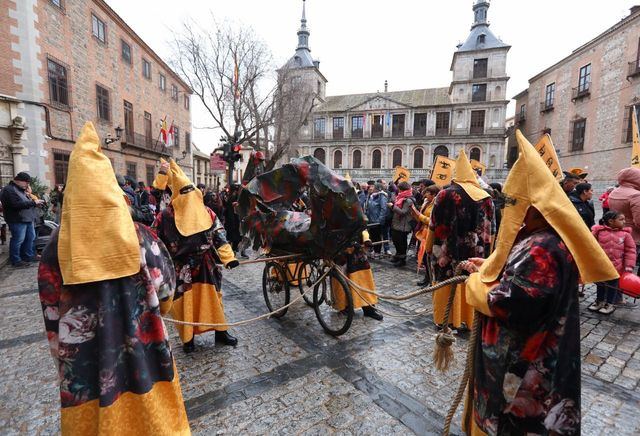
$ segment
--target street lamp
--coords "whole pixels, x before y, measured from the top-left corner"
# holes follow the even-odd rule
[[[107,137],[104,139],[105,145],[109,145],[120,140],[123,130],[119,125],[115,128],[116,137],[114,138],[110,135],[112,134],[107,134]]]
[[[185,159],[187,155],[187,151],[185,150],[182,151],[182,157],[180,158],[175,159],[176,163],[180,162],[180,161]]]

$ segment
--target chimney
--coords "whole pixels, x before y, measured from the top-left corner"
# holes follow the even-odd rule
[[[384,91],[385,93],[388,92],[388,82],[389,81],[385,80],[384,85]]]
[[[630,8],[630,15],[633,15],[639,11],[640,11],[640,5],[635,5]]]

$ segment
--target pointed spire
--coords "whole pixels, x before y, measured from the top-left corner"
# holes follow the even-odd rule
[[[306,11],[306,0],[303,0],[303,8],[301,22],[301,27],[297,33],[298,37],[298,45],[297,49],[304,49],[309,50],[308,42],[310,33],[307,28]]]

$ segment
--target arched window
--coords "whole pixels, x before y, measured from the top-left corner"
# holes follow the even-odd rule
[[[325,150],[321,148],[318,148],[314,150],[314,157],[324,164],[325,162]]]
[[[392,158],[392,167],[394,168],[398,166],[402,166],[402,150],[398,149],[397,149],[393,151]]]
[[[342,151],[338,150],[337,149],[334,153],[333,161],[334,167],[335,168],[337,169],[342,168]]]
[[[352,167],[355,168],[362,168],[362,154],[360,150],[355,150],[353,153],[353,158],[352,163],[353,163]]]
[[[381,168],[381,162],[382,158],[380,150],[374,150],[372,154],[372,168],[377,169]]]
[[[480,162],[481,152],[480,148],[476,147],[473,147],[470,151],[470,156],[469,154],[470,159],[476,160],[476,161]]]
[[[424,153],[422,149],[423,148],[417,148],[414,150],[413,163],[413,167],[416,168],[423,168],[423,163]]]
[[[434,163],[436,159],[438,155],[439,156],[449,157],[449,151],[447,147],[442,145],[441,146],[438,146],[434,149],[433,156]]]

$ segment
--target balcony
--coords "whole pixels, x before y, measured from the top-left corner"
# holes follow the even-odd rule
[[[573,88],[572,89],[572,101],[575,101],[590,96],[590,83],[587,83],[584,85]]]
[[[526,112],[521,112],[515,115],[515,123],[516,125],[523,124],[526,120]]]
[[[627,78],[631,78],[633,77],[640,76],[640,58],[639,60],[638,60],[628,63],[628,69]]]
[[[484,133],[484,125],[476,125],[478,126],[472,125],[470,128],[470,134],[475,135],[483,135]]]
[[[449,136],[450,134],[449,128],[447,127],[436,127],[435,131],[435,135],[438,136]]]
[[[361,128],[357,128],[359,129],[353,129],[351,133],[351,138],[358,139],[364,138],[363,137],[363,129]]]
[[[371,137],[374,138],[382,138],[383,136],[383,128],[382,126],[374,125],[371,130]]]
[[[126,133],[121,140],[122,147],[132,147],[166,156],[172,156],[172,149],[165,146],[165,144],[160,141],[150,138],[142,134],[136,133]]]
[[[554,102],[552,101],[548,102],[541,102],[540,105],[540,112],[542,113],[549,112],[554,110]]]

